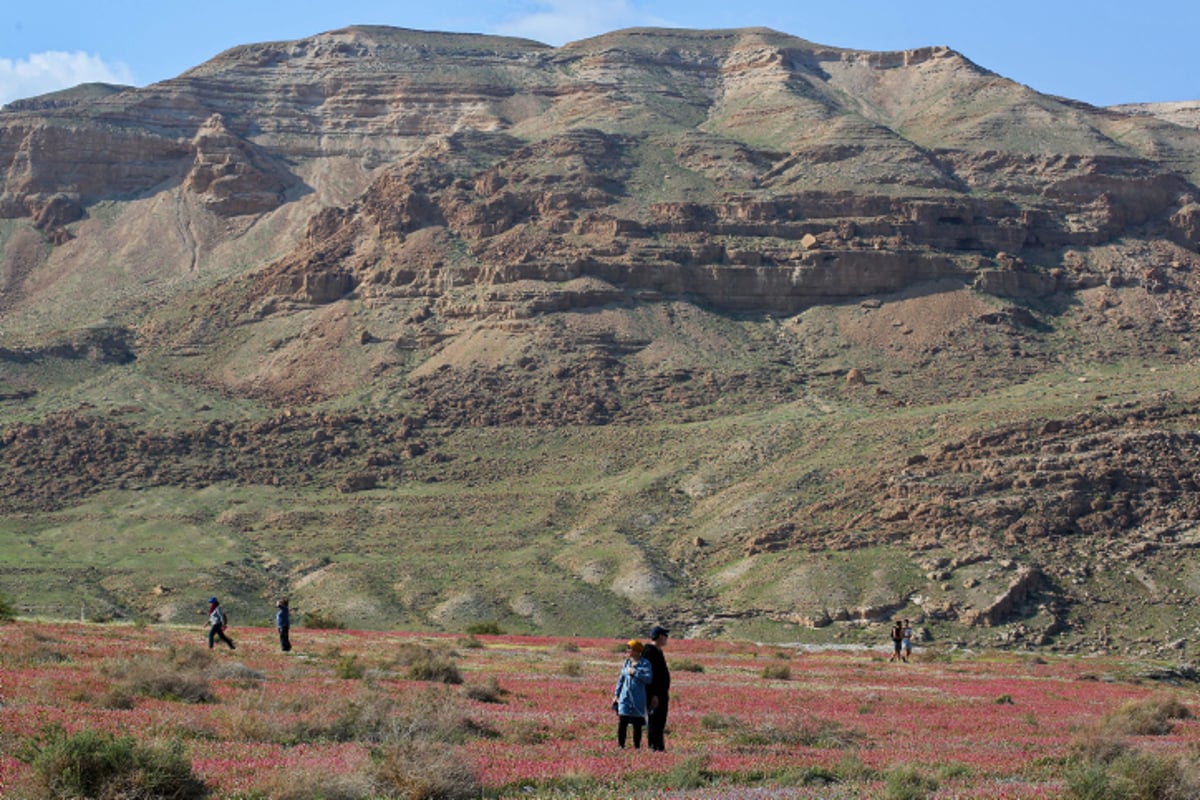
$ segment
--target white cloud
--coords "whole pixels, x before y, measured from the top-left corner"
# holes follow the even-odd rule
[[[97,82],[120,84],[134,84],[134,79],[131,70],[122,63],[108,64],[98,56],[78,51],[74,52],[48,51],[31,54],[26,58],[15,60],[0,57],[0,106],[16,99],[25,98],[75,86],[82,83]]]
[[[621,28],[643,26],[656,26],[665,24],[659,17],[637,10],[629,0],[550,0],[540,4],[542,9],[499,26],[496,32],[501,34],[529,38],[556,46]]]

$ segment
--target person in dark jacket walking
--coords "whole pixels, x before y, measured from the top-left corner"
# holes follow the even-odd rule
[[[893,645],[893,652],[888,661],[890,662],[902,660],[903,655],[902,650],[904,628],[902,622],[897,620],[893,626],[891,632],[891,637]]]
[[[212,650],[217,637],[227,644],[230,649],[235,649],[235,645],[228,637],[225,631],[227,623],[227,617],[220,605],[218,598],[212,596],[209,600],[208,614],[209,618],[208,647]]]
[[[288,652],[292,649],[289,636],[290,626],[290,619],[289,602],[287,598],[282,598],[277,603],[276,624],[279,635],[280,647],[283,652]]]
[[[652,681],[648,689],[649,718],[648,727],[648,747],[654,751],[665,751],[664,735],[667,721],[669,705],[670,673],[662,650],[666,646],[669,636],[669,630],[657,625],[652,628],[650,635],[651,642],[644,647],[643,656],[651,664]]]

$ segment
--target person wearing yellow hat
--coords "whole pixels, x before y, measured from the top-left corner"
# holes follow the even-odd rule
[[[652,681],[652,671],[650,663],[643,656],[644,645],[638,640],[630,640],[627,644],[627,654],[613,692],[612,706],[618,717],[617,743],[620,748],[625,748],[628,727],[633,727],[632,741],[634,749],[640,749],[643,729],[647,714],[647,687]]]

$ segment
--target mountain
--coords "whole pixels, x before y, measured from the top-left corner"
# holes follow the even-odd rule
[[[357,626],[453,629],[489,621],[511,630],[621,635],[660,618],[691,634],[874,641],[891,615],[912,616],[935,641],[1084,650],[1177,651],[1200,620],[1190,601],[1200,577],[1188,556],[1200,540],[1194,331],[1200,263],[1200,133],[1186,104],[1105,109],[1032,91],[941,47],[883,54],[827,47],[771,30],[623,30],[556,48],[512,38],[356,26],[297,41],[238,46],[174,79],[143,88],[96,86],[10,104],[0,114],[0,546],[4,586],[29,613],[181,620],[212,593],[267,620],[273,595],[288,592],[296,609]]]

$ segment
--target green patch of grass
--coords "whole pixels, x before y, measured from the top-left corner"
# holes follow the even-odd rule
[[[31,765],[35,779],[33,800],[67,797],[171,797],[183,800],[205,798],[209,788],[192,772],[191,761],[180,742],[159,746],[138,743],[132,736],[116,736],[107,732],[84,730],[70,734],[60,727],[49,727],[39,736],[24,743],[18,753],[18,758]]]

